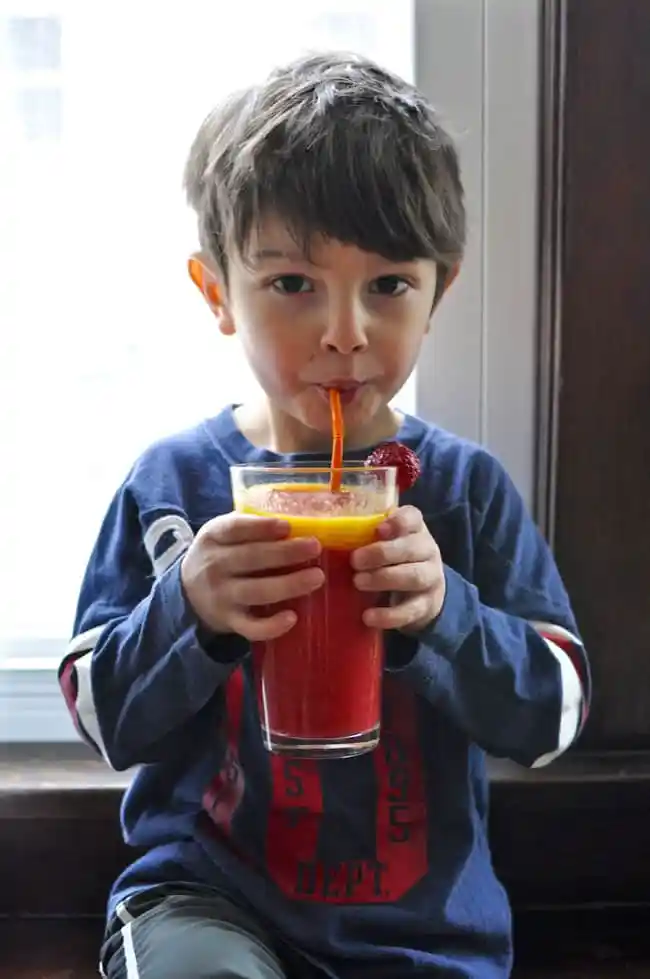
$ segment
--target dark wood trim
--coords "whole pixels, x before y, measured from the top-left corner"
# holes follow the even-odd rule
[[[543,89],[542,103],[539,322],[539,378],[538,515],[541,526],[552,545],[590,656],[594,681],[594,699],[581,750],[650,750],[650,664],[645,653],[650,643],[650,619],[646,611],[650,523],[650,469],[644,457],[650,413],[650,283],[644,257],[650,249],[650,213],[648,187],[650,76],[647,69],[650,4],[644,0],[544,0]]]
[[[536,469],[534,511],[538,524],[552,547],[554,542],[559,402],[562,282],[563,238],[564,115],[566,68],[566,0],[542,0],[540,67],[539,244],[538,276],[537,415]]]

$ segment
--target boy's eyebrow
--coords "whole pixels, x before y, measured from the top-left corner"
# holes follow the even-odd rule
[[[253,260],[258,262],[269,259],[287,259],[293,261],[307,261],[308,257],[304,252],[270,248],[264,248],[254,252],[252,256]]]

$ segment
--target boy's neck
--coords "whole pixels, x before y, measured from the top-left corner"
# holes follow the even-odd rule
[[[254,445],[281,454],[305,452],[329,452],[331,447],[331,435],[316,431],[304,425],[296,419],[279,410],[266,400],[239,405],[235,410],[235,419],[242,434]],[[387,405],[360,429],[346,432],[345,443],[346,450],[365,448],[395,437],[403,421],[402,415]]]

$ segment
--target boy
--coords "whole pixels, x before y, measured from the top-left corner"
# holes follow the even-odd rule
[[[412,370],[435,308],[457,272],[464,248],[465,216],[457,153],[426,100],[411,86],[358,56],[318,55],[274,72],[263,85],[240,93],[206,119],[191,150],[184,182],[198,221],[200,249],[189,268],[224,334],[237,334],[265,395],[261,403],[234,406],[195,428],[155,444],[135,464],[108,510],[83,583],[73,639],[60,671],[63,692],[80,732],[117,770],[140,766],[122,806],[125,839],[144,851],[116,882],[110,898],[101,969],[109,979],[317,976],[400,979],[403,975],[504,979],[511,970],[511,925],[507,899],[492,870],[487,839],[486,751],[531,766],[544,765],[568,747],[582,728],[588,705],[588,666],[556,567],[509,478],[488,452],[388,406]],[[327,389],[342,391],[349,454],[362,458],[379,443],[396,439],[418,453],[423,473],[373,543],[352,553],[357,588],[393,594],[390,606],[368,610],[366,622],[385,631],[385,697],[380,748],[359,758],[319,763],[270,756],[263,748],[248,655],[250,642],[281,636],[296,624],[293,612],[255,616],[255,607],[308,594],[323,586],[322,571],[304,565],[320,551],[314,539],[289,539],[283,521],[233,514],[228,468],[234,463],[327,458],[331,434]]]

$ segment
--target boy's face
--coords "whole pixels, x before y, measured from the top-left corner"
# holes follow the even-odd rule
[[[346,442],[350,447],[367,445],[394,435],[395,419],[387,404],[410,376],[429,325],[436,286],[436,263],[425,259],[396,263],[353,246],[314,235],[307,258],[280,221],[266,221],[252,237],[245,255],[229,260],[227,291],[213,307],[223,334],[238,334],[249,362],[269,401],[272,430],[283,432],[284,451],[328,445],[331,428],[328,388],[340,389],[346,429]]]

